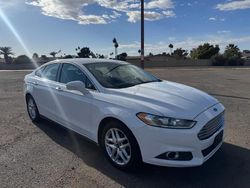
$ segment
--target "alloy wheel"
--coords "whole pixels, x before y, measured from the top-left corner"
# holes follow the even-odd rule
[[[28,103],[28,112],[30,116],[33,120],[36,119],[37,115],[37,111],[36,106],[33,99],[31,98],[29,98]]]
[[[127,137],[120,129],[116,128],[111,128],[106,132],[105,139],[105,147],[107,152],[109,156],[112,160],[115,163],[121,166],[128,164],[131,158],[131,146],[129,141]]]

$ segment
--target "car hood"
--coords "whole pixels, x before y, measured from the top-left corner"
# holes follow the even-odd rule
[[[142,107],[141,109],[137,109],[143,112],[148,112],[146,108],[148,108],[158,112],[158,114],[163,116],[179,118],[188,119],[192,119],[196,117],[196,116],[210,107],[218,103],[216,99],[206,93],[194,88],[185,85],[167,81],[160,82],[156,82],[144,84],[139,85],[128,88],[120,89],[110,89],[110,94],[121,97],[124,99],[129,99],[125,101],[134,103],[134,108],[138,108]]]

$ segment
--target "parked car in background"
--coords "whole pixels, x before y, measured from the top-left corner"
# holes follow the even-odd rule
[[[121,169],[133,168],[142,162],[162,166],[185,167],[202,165],[207,160],[219,149],[223,141],[224,117],[224,107],[220,102],[211,96],[197,89],[184,85],[159,79],[144,70],[125,62],[113,60],[83,59],[62,59],[47,63],[25,76],[25,97],[28,113],[32,121],[39,121],[40,117],[45,117],[58,123],[90,139],[99,144],[108,160],[115,166]]]

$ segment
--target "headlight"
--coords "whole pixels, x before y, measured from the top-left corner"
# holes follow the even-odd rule
[[[154,126],[164,128],[189,129],[193,127],[196,123],[196,122],[191,120],[177,119],[168,117],[164,117],[150,114],[146,113],[139,113],[138,112],[137,117],[146,124],[152,126]]]

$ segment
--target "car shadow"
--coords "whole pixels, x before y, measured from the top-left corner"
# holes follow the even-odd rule
[[[127,187],[214,187],[250,187],[250,150],[234,145],[225,142],[222,147],[213,157],[200,167],[182,168],[161,167],[150,165],[144,165],[139,169],[134,172],[124,172],[115,168],[108,163],[97,145],[88,140],[84,137],[48,120],[43,120],[39,123],[36,123],[36,126],[49,136],[56,143],[69,150],[83,160],[88,165],[96,169],[121,185]]]

